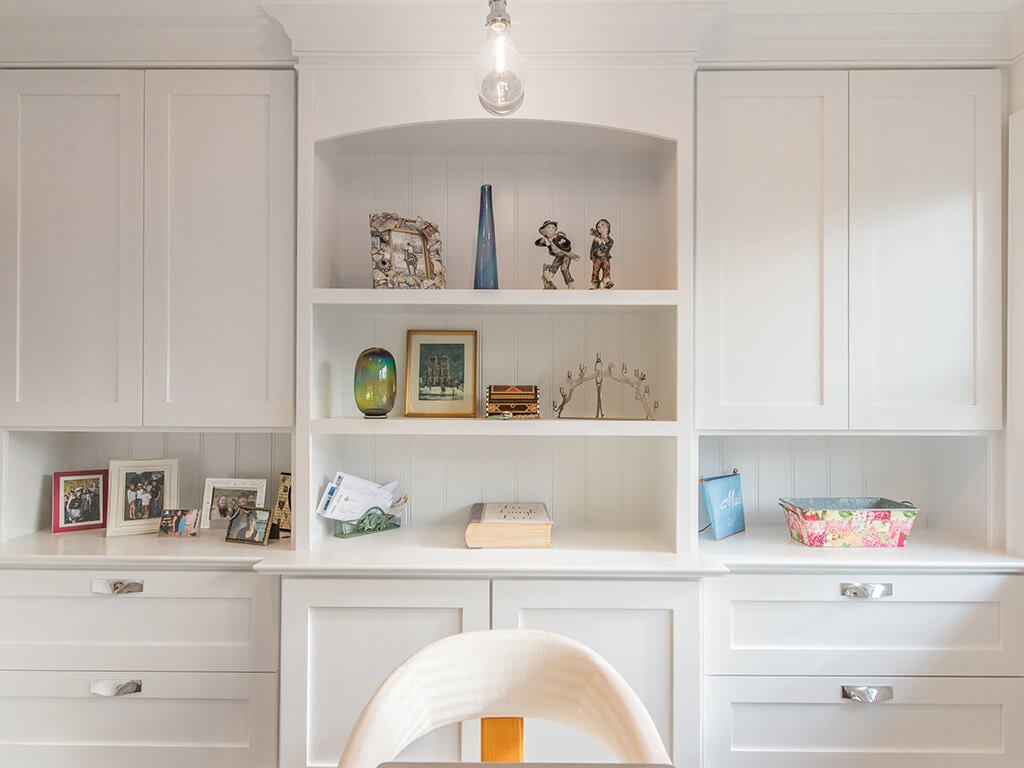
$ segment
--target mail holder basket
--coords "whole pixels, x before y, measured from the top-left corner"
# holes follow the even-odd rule
[[[876,497],[841,497],[837,498],[779,498],[779,504],[784,510],[791,537],[795,540],[812,547],[904,547],[919,510],[911,503]]]

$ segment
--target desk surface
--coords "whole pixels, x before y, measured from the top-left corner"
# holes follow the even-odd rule
[[[474,762],[387,762],[382,764],[377,768],[495,768],[501,766],[520,766],[527,765],[531,768],[672,768],[672,765],[650,764],[608,763],[502,763],[492,762],[488,763]]]

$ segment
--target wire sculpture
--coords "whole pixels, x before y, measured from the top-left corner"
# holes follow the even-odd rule
[[[641,404],[646,420],[654,420],[656,411],[659,406],[659,401],[650,399],[650,386],[646,382],[646,373],[635,368],[631,375],[625,362],[618,371],[613,363],[604,364],[598,352],[592,371],[581,363],[577,377],[573,376],[572,371],[567,372],[565,386],[559,388],[561,403],[552,400],[553,411],[556,418],[561,418],[565,408],[572,398],[574,391],[583,384],[594,381],[597,393],[596,420],[605,418],[602,401],[602,386],[606,377],[616,382],[630,386],[633,390],[635,399]]]

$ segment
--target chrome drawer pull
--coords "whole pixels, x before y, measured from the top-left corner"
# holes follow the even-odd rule
[[[90,694],[106,697],[112,697],[123,696],[142,692],[142,680],[93,680],[90,684]]]
[[[98,594],[105,594],[116,595],[132,593],[142,593],[144,590],[144,579],[93,579],[92,584],[92,592]]]
[[[892,686],[854,686],[844,685],[842,688],[842,698],[857,702],[870,704],[893,700],[894,696],[894,691]]]
[[[840,583],[840,592],[842,597],[858,599],[876,599],[886,597],[891,597],[893,594],[893,587],[892,583]]]

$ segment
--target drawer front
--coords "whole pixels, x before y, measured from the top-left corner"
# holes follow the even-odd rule
[[[827,674],[1009,676],[1024,674],[1024,579],[1018,576],[974,575],[754,575],[739,574],[704,581],[704,671],[709,674]]]
[[[189,671],[277,671],[278,654],[279,579],[249,572],[211,571],[195,572],[137,571],[3,571],[0,576],[0,669],[91,670],[95,669]]]
[[[1018,768],[1024,764],[1024,743],[1019,725],[1024,719],[1024,680],[991,678],[867,678],[743,677],[705,676],[705,706],[704,735],[705,765],[711,768],[949,768]],[[855,686],[884,698],[890,693],[893,698],[865,704],[842,697],[843,686]]]
[[[178,768],[272,768],[277,765],[277,673],[185,673],[119,672],[0,672],[0,765],[11,768]]]

